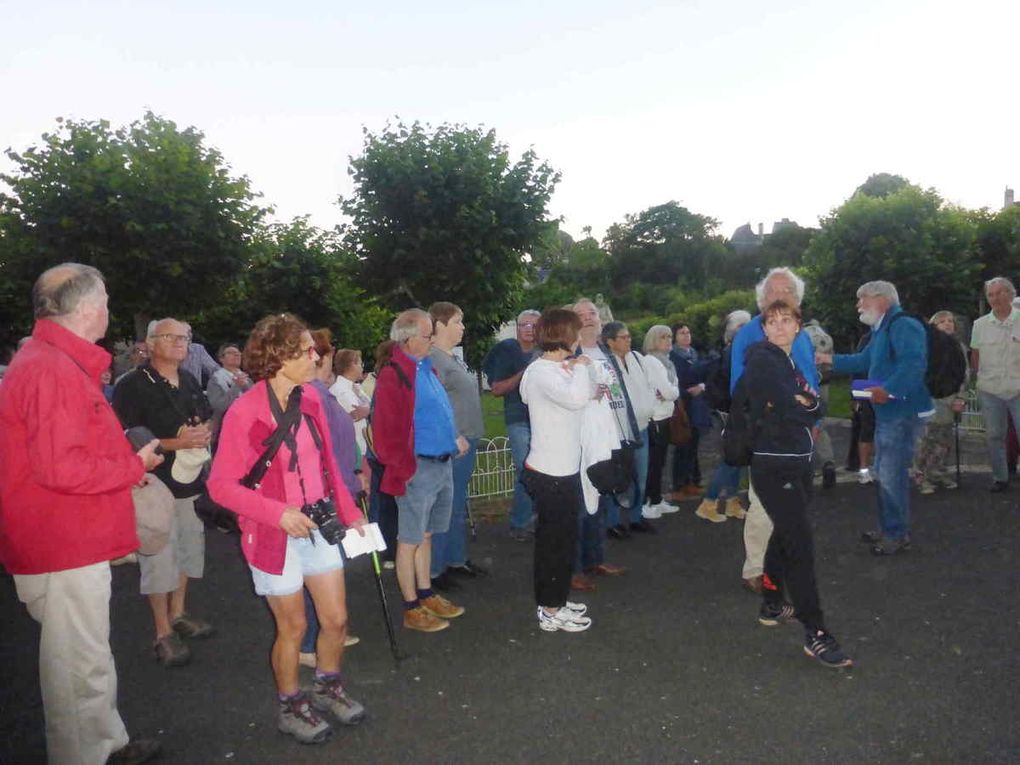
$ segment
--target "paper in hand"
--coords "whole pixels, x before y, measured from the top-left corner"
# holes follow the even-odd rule
[[[380,552],[386,550],[387,546],[377,522],[363,525],[364,536],[360,535],[356,530],[352,529],[347,530],[342,540],[342,545],[347,558],[352,558],[375,551]]]

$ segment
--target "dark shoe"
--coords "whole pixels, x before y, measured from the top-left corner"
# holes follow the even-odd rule
[[[529,542],[533,537],[535,532],[520,528],[511,528],[510,533],[511,539],[518,542]]]
[[[817,659],[824,666],[834,668],[849,667],[853,666],[852,660],[842,652],[834,637],[828,633],[820,630],[815,633],[806,635],[804,650],[809,657]]]
[[[433,589],[443,592],[459,589],[460,585],[450,574],[449,569],[438,576],[431,579],[431,584]]]
[[[570,589],[576,591],[594,591],[596,586],[589,577],[582,574],[575,574],[571,576]]]
[[[212,625],[201,619],[185,614],[183,614],[172,621],[171,628],[182,638],[203,638],[211,636],[215,631]]]
[[[763,602],[760,608],[758,617],[759,623],[765,626],[775,626],[796,620],[794,607],[788,603],[775,603],[775,604]]]
[[[631,523],[629,527],[630,531],[634,532],[650,534],[654,535],[658,533],[657,530],[649,521],[643,519],[638,522]]]
[[[631,537],[630,531],[622,525],[619,525],[608,528],[606,534],[611,538],[619,540],[625,540]]]
[[[455,577],[476,578],[488,576],[488,570],[467,559],[463,565],[457,566],[448,566],[446,573]]]
[[[1006,491],[1008,486],[1008,482],[1004,481],[996,481],[989,487],[989,491],[993,493],[1000,493]]]
[[[822,487],[825,489],[830,489],[836,486],[836,469],[834,463],[830,462],[825,462],[822,468]]]
[[[158,639],[153,646],[156,659],[165,667],[182,666],[188,663],[191,657],[190,650],[186,644],[180,639],[176,633],[172,632]]]
[[[759,595],[762,593],[763,587],[763,575],[758,575],[753,577],[742,579],[742,585],[745,589],[754,594]]]
[[[627,567],[610,564],[602,563],[595,566],[585,569],[585,573],[590,575],[605,576],[618,576],[627,573]]]
[[[161,744],[153,739],[137,739],[111,754],[106,761],[108,765],[140,765],[151,760],[159,755],[161,751]]]
[[[861,534],[859,541],[866,544],[877,544],[882,541],[882,534],[878,531],[866,531]]]
[[[871,548],[871,554],[878,556],[885,556],[894,555],[906,552],[910,549],[911,545],[909,537],[905,537],[899,540],[882,539],[876,543]]]

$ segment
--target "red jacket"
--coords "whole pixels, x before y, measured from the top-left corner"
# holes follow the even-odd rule
[[[38,574],[77,568],[122,556],[138,548],[131,488],[145,475],[142,461],[134,453],[101,389],[100,376],[112,359],[106,351],[45,318],[36,323],[31,340],[16,354],[0,385],[0,561],[11,574]]]
[[[384,469],[380,487],[383,492],[395,496],[404,496],[406,484],[415,474],[417,466],[414,444],[414,421],[416,362],[398,347],[394,347],[390,361],[401,369],[408,384],[402,379],[391,365],[384,365],[379,372],[373,397],[373,407],[371,427],[372,449]]]
[[[269,405],[267,386],[264,382],[255,385],[232,404],[223,419],[218,448],[206,486],[212,499],[219,504],[237,513],[242,535],[242,550],[250,565],[276,576],[282,573],[286,557],[287,535],[279,525],[279,520],[287,506],[283,481],[287,461],[277,454],[257,490],[248,489],[240,483],[266,448],[263,443],[277,429]],[[322,461],[339,518],[347,527],[362,516],[337,472],[327,420],[318,393],[309,385],[304,390],[301,400],[301,412],[312,417],[322,438]]]

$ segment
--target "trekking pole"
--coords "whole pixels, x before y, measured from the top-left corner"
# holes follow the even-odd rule
[[[381,604],[390,647],[395,663],[399,667],[400,661],[404,658],[399,650],[396,640],[382,578],[382,573],[379,558],[377,551],[373,550],[371,554],[375,576],[376,585]],[[358,501],[363,515],[367,522],[368,518],[367,504],[363,494]]]
[[[959,488],[961,480],[960,451],[960,434],[959,434],[961,419],[961,413],[957,412],[954,412],[954,428],[955,450],[956,472],[956,482]]]
[[[465,507],[468,524],[470,529],[471,537],[473,541],[477,539],[477,532],[475,520],[471,508],[471,502],[469,498],[465,498]]]

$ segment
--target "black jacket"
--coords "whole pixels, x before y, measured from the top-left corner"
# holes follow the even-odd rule
[[[810,459],[814,448],[812,428],[824,413],[822,404],[813,393],[807,391],[798,383],[792,359],[780,348],[765,340],[750,346],[747,351],[743,376],[747,378],[750,422],[757,428],[754,444],[754,455],[801,459]],[[812,404],[806,407],[794,398],[798,394],[808,398]]]

